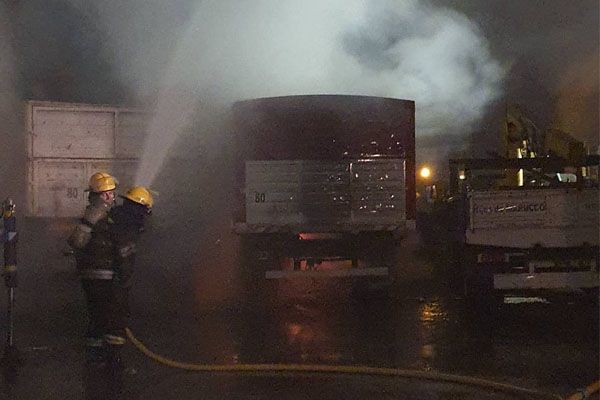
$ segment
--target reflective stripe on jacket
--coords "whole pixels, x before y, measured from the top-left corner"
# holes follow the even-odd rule
[[[100,269],[88,268],[80,268],[79,274],[81,279],[88,279],[92,280],[94,279],[105,280],[109,280],[113,279],[114,274],[113,270]]]

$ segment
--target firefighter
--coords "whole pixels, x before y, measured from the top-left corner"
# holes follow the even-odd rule
[[[153,205],[153,196],[145,187],[137,186],[128,190],[126,194],[122,196],[123,200],[122,204],[113,208],[110,213],[111,225],[111,235],[114,246],[114,259],[113,298],[109,324],[109,331],[105,336],[105,342],[107,346],[110,365],[120,366],[120,356],[121,350],[126,341],[125,329],[127,325],[129,314],[129,306],[128,301],[134,269],[136,249],[136,244],[140,234],[144,229],[146,219],[151,213]]]
[[[117,179],[105,172],[99,172],[92,175],[89,181],[88,197],[89,203],[83,216],[75,227],[68,240],[69,245],[73,248],[85,298],[89,321],[86,337],[86,361],[91,362],[103,362],[104,356],[104,336],[108,331],[108,321],[112,296],[113,263],[113,246],[110,235],[109,226],[109,213],[115,201],[115,190],[117,186]]]

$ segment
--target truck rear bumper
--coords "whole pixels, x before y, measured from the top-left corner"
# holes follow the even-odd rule
[[[315,225],[286,225],[264,224],[257,224],[237,223],[233,224],[233,231],[238,234],[284,233],[296,234],[303,233],[349,233],[372,232],[380,232],[384,231],[391,232],[397,231],[402,232],[415,230],[415,225],[414,220],[405,221],[401,224],[378,224],[374,223],[364,224],[340,224],[323,226]]]
[[[559,272],[537,273],[520,273],[494,274],[493,279],[495,289],[505,290],[514,289],[564,289],[593,288],[599,286],[599,273],[595,271],[582,271],[578,272]]]

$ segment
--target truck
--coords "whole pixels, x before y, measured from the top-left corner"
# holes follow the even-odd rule
[[[237,200],[232,229],[240,236],[246,264],[255,281],[300,278],[350,278],[371,288],[389,288],[392,281],[398,242],[415,226],[415,109],[413,101],[378,97],[342,95],[300,95],[238,101],[233,107]]]
[[[455,205],[461,209],[464,246],[462,251],[465,297],[472,305],[491,305],[494,310],[507,294],[555,294],[561,292],[586,294],[590,300],[598,301],[599,237],[600,233],[599,208],[598,170],[600,155],[587,155],[575,160],[551,156],[524,158],[463,159],[450,160],[451,194]],[[521,176],[516,181],[513,176]]]

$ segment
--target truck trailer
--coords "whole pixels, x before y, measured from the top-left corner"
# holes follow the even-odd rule
[[[413,101],[378,97],[335,95],[307,95],[254,99],[236,103],[233,108],[237,198],[233,229],[240,235],[248,267],[258,279],[341,277],[391,282],[398,242],[415,225],[415,109]]]

